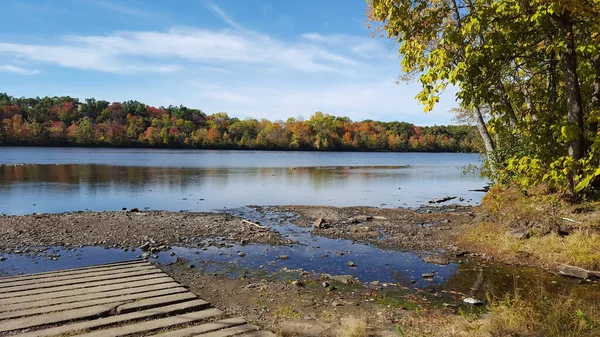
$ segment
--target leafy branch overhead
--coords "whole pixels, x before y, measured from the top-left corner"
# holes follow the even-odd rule
[[[553,188],[573,193],[595,192],[600,162],[600,137],[597,130],[600,111],[600,0],[368,0],[368,14],[374,30],[398,42],[403,72],[417,74],[423,90],[416,97],[429,112],[438,101],[440,93],[450,84],[459,88],[457,96],[463,108],[476,123],[486,149],[490,174],[495,181],[502,183],[516,183],[526,188],[543,183]]]

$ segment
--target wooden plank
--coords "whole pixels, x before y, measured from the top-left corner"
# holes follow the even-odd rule
[[[40,282],[33,284],[19,285],[8,288],[0,289],[0,298],[4,298],[16,292],[23,291],[34,290],[38,289],[44,292],[50,292],[62,286],[83,285],[98,281],[111,280],[132,276],[162,273],[162,271],[154,267],[150,266],[149,268],[131,270],[115,273],[109,272],[100,275],[78,279],[66,279],[57,281],[49,282],[40,281]]]
[[[255,331],[251,332],[240,335],[240,337],[275,337],[277,336],[273,333],[266,331]]]
[[[133,334],[145,333],[159,329],[163,329],[184,324],[187,324],[204,320],[220,315],[221,311],[217,309],[209,309],[206,310],[189,313],[148,321],[127,325],[101,330],[79,335],[77,336],[94,337],[118,337]]]
[[[158,274],[156,275],[148,275],[129,278],[119,283],[99,282],[87,288],[79,289],[66,288],[62,291],[58,291],[50,293],[42,293],[24,294],[18,297],[15,297],[0,299],[0,305],[13,304],[47,299],[81,295],[85,294],[102,292],[130,288],[139,286],[173,282],[173,278],[159,274]]]
[[[82,289],[106,285],[126,283],[138,278],[145,277],[168,277],[168,275],[158,270],[145,271],[133,273],[114,279],[110,279],[98,280],[93,282],[72,284],[59,286],[48,288],[30,289],[6,293],[0,293],[0,301],[1,301],[7,298],[16,298],[16,297],[33,295],[47,293],[51,295],[52,293],[67,290]]]
[[[209,323],[171,331],[157,334],[152,336],[163,337],[186,337],[208,332],[245,324],[247,322],[242,318],[229,318],[231,319],[226,319],[215,322]]]
[[[47,337],[63,335],[76,331],[83,331],[116,325],[143,319],[149,319],[170,314],[176,314],[204,307],[206,306],[206,301],[200,300],[193,300],[168,306],[155,308],[121,315],[117,315],[83,322],[73,323],[51,328],[23,333],[18,337]],[[223,314],[219,309],[208,309],[202,312],[216,316]]]
[[[37,302],[30,303],[36,307],[19,310],[10,310],[0,313],[0,320],[34,315],[59,311],[81,308],[98,305],[121,302],[122,303],[126,303],[129,301],[137,301],[152,298],[160,298],[164,296],[184,293],[184,299],[192,299],[197,297],[194,294],[190,293],[184,287],[176,287],[178,288],[173,288],[155,291],[150,291],[142,293],[124,295],[105,298],[100,298],[92,300],[66,303],[44,306],[35,305]],[[168,303],[176,303],[175,299]],[[117,310],[121,308],[120,306]]]
[[[158,291],[168,292],[173,291],[177,292],[182,291],[188,291],[178,283],[174,282],[154,284],[149,284],[141,281],[139,286],[111,291],[107,291],[99,292],[76,296],[77,295],[55,298],[43,299],[15,304],[0,306],[0,314],[9,311],[16,311],[35,307],[36,308],[42,308],[46,306],[58,305],[102,299],[108,299],[113,297],[126,296],[136,296],[145,297],[146,293],[150,293]]]
[[[0,281],[4,282],[21,281],[19,280],[36,279],[45,278],[49,276],[56,275],[76,273],[85,273],[100,269],[116,267],[128,266],[141,265],[146,265],[151,264],[144,260],[137,259],[134,260],[112,263],[103,264],[86,267],[67,269],[60,270],[56,271],[51,271],[29,274],[13,276],[1,277]]]
[[[195,336],[210,337],[227,337],[239,335],[241,334],[258,330],[258,327],[249,324],[241,325],[221,330],[205,333],[195,335]]]
[[[84,273],[68,274],[58,274],[60,275],[49,274],[45,277],[41,278],[18,280],[14,280],[11,282],[5,282],[0,277],[0,291],[12,288],[18,286],[27,285],[44,284],[42,283],[64,280],[81,280],[90,277],[99,276],[114,273],[129,271],[148,270],[156,267],[149,264],[139,264],[132,266],[120,266],[95,270],[91,270]]]
[[[122,303],[113,303],[111,304],[94,306],[90,307],[64,311],[45,315],[6,320],[0,322],[0,332],[5,332],[35,327],[45,325],[55,324],[74,320],[101,316],[109,313]]]
[[[190,292],[185,292],[187,293],[174,294],[166,296],[162,296],[149,298],[140,300],[133,302],[124,304],[120,306],[116,309],[117,314],[132,312],[159,306],[177,303],[187,300],[196,299],[197,297],[196,295]],[[205,303],[208,305],[208,302]]]

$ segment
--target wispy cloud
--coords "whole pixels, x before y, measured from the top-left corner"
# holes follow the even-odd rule
[[[32,70],[19,67],[11,65],[0,65],[0,72],[8,72],[23,75],[35,75],[40,73],[40,71],[38,70]]]
[[[225,30],[220,31],[188,28],[172,28],[165,32],[145,31],[123,32],[105,36],[97,35],[86,36],[74,35],[61,37],[51,45],[8,43],[0,43],[0,54],[16,56],[30,60],[55,64],[64,67],[117,73],[122,72],[156,72],[165,73],[177,71],[183,66],[172,62],[206,65],[218,65],[222,68],[228,64],[261,64],[267,66],[274,66],[308,72],[330,72],[343,74],[348,71],[347,66],[360,64],[351,57],[318,45],[300,41],[295,43],[278,40],[263,34],[241,34],[235,31]]]
[[[226,23],[231,27],[237,30],[242,31],[247,31],[243,26],[239,24],[227,15],[220,7],[213,3],[207,3],[207,8],[208,8],[214,12]]]
[[[132,7],[105,0],[87,0],[86,4],[99,8],[127,15],[135,16],[136,17],[146,19],[151,19],[155,17],[154,13],[141,9]]]

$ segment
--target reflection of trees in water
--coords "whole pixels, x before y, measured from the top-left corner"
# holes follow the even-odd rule
[[[519,267],[497,264],[479,266],[473,263],[461,264],[456,272],[452,275],[442,287],[445,290],[456,291],[480,299],[485,299],[488,294],[494,297],[502,297],[506,295],[514,295],[517,290],[522,297],[531,294],[539,294],[543,288],[549,294],[572,294],[579,298],[591,300],[590,296],[594,296],[594,300],[600,300],[600,295],[598,291],[598,285],[585,285],[576,280],[554,275],[542,270],[528,267]],[[594,287],[595,291],[589,291],[588,287]],[[482,279],[481,284],[477,284]]]
[[[244,168],[187,168],[101,165],[91,164],[63,164],[59,165],[38,165],[0,166],[0,185],[8,185],[24,183],[60,184],[52,188],[61,189],[69,188],[68,185],[78,185],[80,189],[84,186],[92,190],[96,188],[116,188],[126,186],[134,188],[167,188],[171,189],[184,188],[193,185],[197,186],[209,183],[215,185],[228,185],[232,180],[241,179],[244,184],[253,183],[263,184],[302,185],[307,185],[316,190],[339,187],[350,182],[368,183],[377,181],[378,185],[383,181],[395,180],[410,174],[401,167],[307,167],[285,168],[278,167]]]

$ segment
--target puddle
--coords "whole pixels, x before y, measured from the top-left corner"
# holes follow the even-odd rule
[[[543,287],[556,292],[563,292],[567,289],[579,288],[582,294],[598,293],[598,284],[558,276],[533,268],[520,268],[497,264],[477,265],[466,260],[463,264],[452,263],[442,266],[424,262],[415,252],[401,252],[383,249],[368,244],[354,243],[350,240],[325,238],[311,235],[310,229],[293,225],[294,217],[291,213],[262,213],[250,208],[229,209],[227,212],[271,227],[286,237],[299,243],[287,246],[245,245],[226,245],[220,248],[221,239],[203,240],[204,248],[173,247],[168,251],[159,253],[149,259],[164,264],[175,262],[179,258],[184,258],[196,267],[210,273],[224,274],[233,277],[250,274],[276,277],[283,270],[298,270],[335,275],[351,275],[363,282],[379,281],[414,288],[456,292],[469,296],[485,299],[485,295],[491,293],[497,296],[514,292],[515,288]],[[20,254],[0,254],[5,260],[0,263],[0,275],[16,275],[20,273],[32,273],[121,261],[139,258],[143,252],[139,249],[125,250],[116,248],[86,247],[66,249],[59,246],[38,250],[32,248]],[[424,279],[420,274],[433,273],[433,279]],[[350,267],[352,261],[357,267]]]

